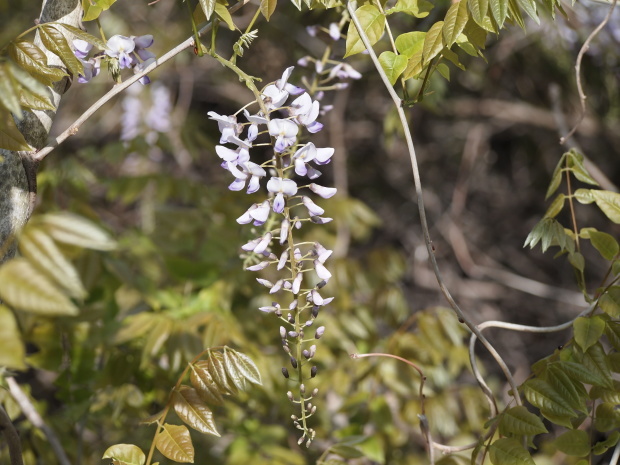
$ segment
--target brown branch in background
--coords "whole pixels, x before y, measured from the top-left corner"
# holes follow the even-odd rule
[[[12,423],[10,418],[4,408],[0,404],[0,432],[2,432],[6,438],[9,450],[10,460],[10,465],[23,465],[23,462],[20,439],[17,431]]]
[[[587,97],[584,92],[580,74],[581,70],[581,65],[583,57],[589,48],[591,42],[605,26],[609,21],[618,0],[613,0],[613,1],[607,14],[601,22],[592,32],[585,41],[578,54],[575,67],[576,81],[580,100],[581,110],[579,118],[569,133],[560,138],[560,143],[563,144],[574,134],[584,118],[586,113],[586,101]]]
[[[19,406],[25,416],[34,426],[42,431],[47,439],[53,451],[57,458],[60,465],[71,465],[71,464],[62,446],[60,441],[54,431],[47,425],[26,394],[13,377],[7,377],[6,380],[11,395]]]

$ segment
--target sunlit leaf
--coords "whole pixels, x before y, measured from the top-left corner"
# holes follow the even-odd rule
[[[7,110],[15,114],[19,118],[21,119],[21,108],[19,100],[19,92],[17,83],[9,69],[8,63],[4,62],[0,62],[0,104]]]
[[[508,8],[509,4],[508,0],[490,0],[490,6],[491,12],[499,28],[502,28],[508,14]]]
[[[538,17],[537,11],[536,4],[534,0],[516,0],[520,6],[536,23],[540,24],[540,21]]]
[[[235,30],[236,28],[232,17],[226,6],[220,3],[216,3],[214,10],[215,14],[227,25],[230,30]]]
[[[230,349],[226,349],[226,354],[229,354],[231,357],[230,361],[235,367],[238,372],[248,381],[254,384],[261,385],[262,383],[260,372],[254,362],[246,354]]]
[[[106,43],[97,37],[88,33],[77,27],[64,23],[55,23],[56,26],[60,26],[64,28],[79,39],[83,40],[92,44],[98,47],[99,49],[104,50],[106,49]]]
[[[477,24],[484,28],[484,19],[486,15],[489,8],[489,0],[468,0],[468,7],[472,17]]]
[[[41,40],[46,48],[57,55],[67,67],[72,74],[76,75],[84,73],[83,65],[74,54],[65,37],[60,31],[53,26],[49,25],[43,25],[39,30]]]
[[[277,0],[260,0],[260,10],[263,15],[267,20],[268,22],[275,9],[277,5]]]
[[[419,31],[414,31],[399,35],[395,40],[395,44],[397,49],[400,54],[410,58],[413,54],[417,52],[421,52],[424,44],[424,40],[426,33]]]
[[[512,434],[521,435],[534,435],[548,432],[544,426],[542,420],[536,415],[528,411],[526,407],[522,406],[517,406],[509,409],[502,414],[500,421],[500,430],[502,435]]]
[[[50,88],[45,85],[33,77],[28,73],[19,67],[11,64],[9,70],[14,78],[19,84],[20,88],[19,95],[21,105],[30,109],[43,110],[53,110],[56,108],[52,100],[52,94]]]
[[[22,369],[26,368],[24,361],[25,351],[24,343],[20,336],[20,331],[17,325],[16,319],[11,310],[0,304],[0,366],[6,367],[12,369]]]
[[[449,48],[455,43],[457,38],[463,31],[467,23],[469,16],[467,6],[467,0],[460,0],[452,4],[445,16],[442,32],[445,46]]]
[[[92,0],[82,0],[82,6],[84,10],[84,14],[83,21],[91,21],[97,19],[102,12],[110,8],[111,5],[115,3],[116,0],[97,0],[93,2]]]
[[[430,28],[425,37],[422,56],[424,65],[428,64],[429,62],[439,54],[444,47],[444,44],[442,31],[444,23],[443,21],[438,21]]]
[[[407,65],[408,60],[406,56],[401,55],[397,55],[391,51],[383,51],[378,58],[379,61],[391,84],[394,85],[402,73],[405,69]]]
[[[33,43],[25,41],[12,42],[9,46],[9,52],[14,61],[20,66],[45,85],[50,86],[55,82],[68,75],[60,69],[48,67],[47,62],[47,58],[43,51]]]
[[[613,222],[620,225],[620,193],[603,190],[590,190],[591,193],[597,205],[606,216]]]
[[[558,437],[554,442],[555,446],[562,452],[568,455],[582,457],[587,456],[590,452],[590,439],[588,433],[582,430],[569,430]]]
[[[377,42],[383,34],[385,26],[385,17],[377,7],[373,5],[363,5],[356,10],[355,14],[358,18],[364,32],[368,38],[371,46]],[[346,52],[344,57],[350,56],[366,50],[366,48],[362,41],[354,23],[351,21],[349,25],[346,41]]]
[[[16,258],[0,266],[0,298],[13,307],[20,310],[32,313],[49,316],[74,315],[78,314],[78,309],[60,289],[50,282],[46,276],[41,273],[25,258]]]
[[[421,49],[413,53],[411,57],[408,61],[407,66],[403,74],[403,79],[407,80],[408,79],[418,76],[424,69],[423,65],[422,60],[423,53]]]
[[[234,384],[229,381],[224,363],[224,357],[220,352],[210,351],[207,359],[209,371],[214,381],[223,393],[227,393],[234,394],[237,390]]]
[[[213,13],[215,9],[216,4],[216,0],[199,0],[199,3],[207,21],[210,20]]]
[[[423,18],[427,16],[432,9],[434,7],[432,3],[426,0],[398,0],[394,6],[385,12],[388,15],[395,13],[400,12],[419,18]]]
[[[155,445],[158,451],[162,453],[165,457],[180,463],[193,463],[194,459],[194,450],[189,431],[185,426],[179,425],[174,425],[165,423],[161,431],[155,436]]]
[[[87,219],[71,213],[65,212],[59,212],[36,216],[37,223],[42,225],[48,233],[57,241],[76,246],[81,247],[98,250],[113,250],[116,246],[115,241],[101,228]]]
[[[222,393],[209,372],[209,363],[206,361],[200,361],[192,365],[191,364],[190,381],[192,385],[204,401],[210,404],[218,405],[223,403]]]
[[[578,317],[573,323],[574,334],[575,342],[581,347],[583,351],[587,351],[591,346],[598,342],[605,328],[605,322],[600,318],[596,316],[590,317]]]
[[[491,462],[495,465],[535,465],[535,463],[526,449],[516,439],[510,438],[505,438],[494,441],[489,448],[489,454]]]
[[[189,426],[202,433],[220,436],[216,429],[213,419],[213,413],[206,405],[195,389],[186,386],[181,386],[173,392],[173,406],[178,416]]]
[[[112,463],[115,465],[142,465],[146,462],[146,457],[143,451],[137,446],[130,444],[117,444],[112,446],[106,450],[102,458],[105,459],[112,459]]]
[[[18,129],[14,120],[10,112],[0,106],[0,148],[12,151],[35,151],[26,141],[23,135]]]

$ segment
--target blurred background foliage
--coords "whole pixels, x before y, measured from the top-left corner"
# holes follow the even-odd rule
[[[151,74],[151,87],[134,87],[108,104],[44,162],[39,175],[40,200],[36,214],[69,210],[102,225],[119,244],[115,251],[75,253],[74,262],[88,294],[75,317],[20,316],[18,324],[25,345],[27,370],[14,372],[17,380],[59,437],[73,464],[97,464],[110,444],[128,442],[148,447],[153,430],[139,422],[160,409],[184,365],[205,347],[228,344],[249,355],[259,366],[264,384],[213,409],[221,438],[194,436],[200,464],[303,464],[337,456],[324,451],[345,439],[365,456],[341,448],[349,464],[425,464],[424,440],[419,430],[419,375],[397,361],[371,358],[351,360],[350,353],[389,352],[417,363],[427,376],[425,411],[435,439],[455,444],[474,441],[488,417],[488,407],[469,369],[465,331],[445,305],[427,263],[414,197],[408,160],[395,115],[367,57],[357,56],[350,62],[365,76],[347,89],[326,97],[336,107],[322,119],[326,127],[315,143],[336,147],[334,162],[324,175],[339,188],[339,196],[325,203],[326,214],[337,219],[327,227],[305,230],[309,240],[318,240],[336,250],[329,290],[337,299],[318,316],[327,329],[318,349],[317,441],[307,451],[297,445],[281,370],[286,361],[279,350],[278,321],[255,310],[270,301],[253,274],[243,272],[239,246],[251,237],[235,221],[253,200],[227,190],[228,181],[213,150],[220,133],[206,111],[230,114],[252,99],[249,91],[213,60],[186,52]],[[606,6],[587,1],[565,6],[568,17],[528,24],[528,33],[514,27],[488,42],[484,60],[460,56],[468,71],[453,70],[451,83],[435,75],[431,94],[409,112],[420,163],[434,247],[450,288],[475,321],[498,319],[524,324],[551,325],[571,319],[584,305],[567,262],[521,248],[526,235],[545,211],[544,194],[555,164],[563,152],[552,108],[558,104],[571,123],[578,112],[573,66],[580,44],[607,11]],[[585,152],[613,183],[619,181],[620,14],[593,43],[582,65],[589,111],[576,136]],[[268,83],[305,54],[321,55],[325,43],[290,24],[323,25],[338,19],[333,11],[298,12],[292,5],[282,5],[238,64]],[[178,1],[162,0],[152,5],[142,1],[119,1],[100,19],[108,36],[154,34],[154,52],[159,56],[192,33],[186,10]],[[570,337],[567,333],[542,337],[490,331],[488,336],[523,382],[530,365]],[[59,463],[42,433],[30,424],[5,389],[0,389],[0,399],[21,433],[27,465]],[[75,83],[63,100],[54,128],[59,133],[112,85],[101,76],[88,84]],[[0,35],[4,43],[31,25],[41,1],[0,1]],[[577,214],[584,223],[618,235],[595,210],[584,209]],[[543,440],[536,463],[569,463]],[[499,392],[503,388],[494,363],[484,364],[490,384]],[[223,28],[218,36],[218,50],[225,55],[235,39]],[[242,28],[255,13],[252,4],[235,16]],[[591,283],[599,282],[606,269],[592,265]],[[433,14],[415,24],[424,30],[436,19]],[[2,448],[0,464],[9,464],[7,449]],[[293,81],[310,71],[298,66]],[[469,463],[453,456],[440,463]],[[345,44],[338,45],[334,58],[341,58]],[[584,251],[596,265],[596,251]]]

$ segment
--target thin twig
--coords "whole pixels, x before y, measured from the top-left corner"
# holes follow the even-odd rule
[[[116,85],[88,109],[72,124],[61,134],[43,148],[34,153],[32,158],[38,162],[42,160],[51,152],[68,138],[77,133],[82,124],[90,118],[94,113],[115,96],[123,91],[140,79],[183,51],[195,45],[194,35],[181,43],[159,58],[141,72],[121,83]],[[229,12],[233,13],[249,2],[251,0],[243,0],[229,8]],[[212,25],[210,22],[198,32],[199,37],[211,30]]]
[[[23,465],[23,461],[20,438],[16,429],[7,413],[1,404],[0,407],[0,431],[4,433],[8,445],[11,465]]]
[[[413,174],[421,225],[428,254],[440,289],[444,296],[459,319],[477,336],[499,365],[512,389],[513,396],[517,405],[523,405],[513,376],[505,362],[498,352],[480,332],[476,325],[466,316],[453,298],[446,286],[438,266],[431,241],[425,210],[421,183],[415,150],[405,113],[402,107],[402,101],[394,90],[385,74],[371,45],[355,13],[356,1],[350,1],[347,5],[348,10],[362,40],[396,107],[404,132],[408,148]]]
[[[53,451],[61,465],[71,465],[71,464],[62,446],[60,441],[53,430],[46,424],[26,394],[13,377],[7,377],[6,380],[10,393],[22,411],[25,416],[34,426],[42,431],[46,437]]]
[[[605,26],[609,21],[612,15],[618,0],[613,0],[613,1],[607,14],[601,22],[592,32],[588,37],[582,46],[578,54],[575,67],[576,80],[580,101],[581,109],[579,117],[574,126],[569,133],[560,139],[560,143],[563,144],[573,135],[585,117],[586,111],[586,101],[587,97],[584,92],[580,74],[581,70],[581,65],[583,57],[589,48],[591,42],[594,38]]]

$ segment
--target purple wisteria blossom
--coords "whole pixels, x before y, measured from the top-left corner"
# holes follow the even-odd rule
[[[107,48],[105,54],[110,57],[117,58],[121,69],[130,68],[134,63],[132,53],[135,48],[135,43],[132,38],[120,35],[113,35],[106,43]]]

